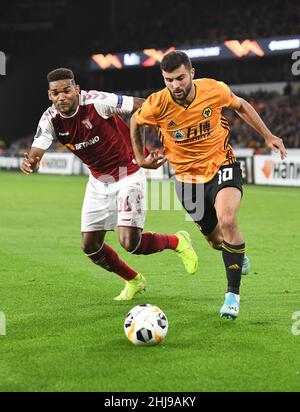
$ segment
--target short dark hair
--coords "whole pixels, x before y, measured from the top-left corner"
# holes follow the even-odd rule
[[[47,74],[47,77],[48,83],[55,81],[62,80],[70,79],[71,80],[75,83],[73,71],[67,68],[58,68],[51,71]]]
[[[165,71],[166,72],[171,72],[178,68],[183,64],[184,65],[186,69],[190,70],[192,67],[191,61],[187,54],[181,51],[177,50],[165,54],[161,62],[160,66],[161,70]]]

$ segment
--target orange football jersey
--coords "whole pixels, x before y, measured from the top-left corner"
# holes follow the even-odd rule
[[[167,88],[150,95],[139,110],[135,114],[138,125],[158,125],[159,135],[165,150],[165,154],[174,170],[178,180],[189,180],[195,182],[207,182],[211,180],[222,165],[232,163],[236,160],[232,148],[228,143],[230,130],[226,118],[221,114],[222,108],[228,107],[234,109],[238,106],[237,98],[225,83],[213,79],[203,78],[194,80],[196,91],[195,98],[187,108],[176,102]]]

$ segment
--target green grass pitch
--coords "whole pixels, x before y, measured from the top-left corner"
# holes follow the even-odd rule
[[[293,313],[300,310],[300,278],[299,267],[300,245],[300,189],[246,186],[239,219],[241,229],[246,239],[247,253],[251,260],[252,272],[242,280],[240,316],[236,321],[221,320],[217,313],[223,301],[226,284],[221,254],[210,249],[193,223],[185,220],[183,211],[148,211],[145,229],[167,233],[173,233],[183,228],[189,231],[199,258],[199,269],[195,276],[186,275],[182,264],[174,252],[168,251],[149,256],[133,256],[122,250],[117,241],[117,233],[110,233],[106,239],[121,255],[124,260],[146,276],[149,286],[147,292],[131,302],[116,302],[112,300],[124,286],[120,278],[93,265],[80,251],[80,211],[87,178],[40,175],[25,176],[21,173],[0,173],[0,310],[6,317],[6,335],[0,336],[0,391],[160,391],[300,391],[300,335],[292,334]],[[123,331],[124,317],[130,308],[141,303],[150,303],[160,306],[169,319],[169,332],[164,342],[156,347],[135,347],[126,338]],[[300,333],[300,325],[293,328]]]

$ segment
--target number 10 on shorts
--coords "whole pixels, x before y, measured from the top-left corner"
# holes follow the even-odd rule
[[[233,178],[233,169],[231,168],[225,168],[223,169],[218,171],[218,177],[219,175],[218,183],[219,185],[226,181],[234,179]]]

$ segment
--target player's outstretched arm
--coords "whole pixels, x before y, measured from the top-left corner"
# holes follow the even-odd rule
[[[132,115],[130,123],[130,132],[132,145],[136,161],[139,166],[148,169],[156,169],[163,165],[167,160],[164,156],[158,153],[158,151],[152,151],[146,159],[145,157],[144,130],[143,126],[138,125],[134,115]]]
[[[272,134],[254,108],[244,99],[238,98],[239,103],[239,107],[235,109],[236,113],[247,123],[259,133],[264,139],[267,147],[268,147],[273,151],[277,153],[279,150],[282,160],[287,157],[287,153],[282,139]]]
[[[37,148],[31,148],[30,153],[25,152],[24,154],[24,158],[20,166],[21,171],[26,174],[28,175],[36,170],[43,155],[45,151],[43,149]]]

